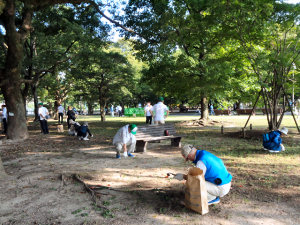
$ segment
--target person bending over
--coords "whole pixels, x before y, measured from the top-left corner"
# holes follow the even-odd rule
[[[266,150],[272,153],[278,153],[282,151],[285,151],[285,148],[282,143],[282,138],[280,138],[284,135],[287,135],[288,131],[288,129],[284,127],[283,128],[275,131],[272,131],[268,133],[263,135],[263,144],[264,150]]]
[[[89,140],[88,138],[88,134],[90,137],[94,137],[93,136],[90,131],[88,127],[88,123],[86,122],[84,122],[83,125],[80,126],[78,130],[77,136],[79,139],[80,140]]]
[[[220,203],[220,197],[222,197],[229,193],[231,185],[232,176],[227,170],[222,160],[213,154],[205,150],[198,150],[194,147],[189,144],[183,147],[181,153],[186,161],[192,161],[196,167],[200,168],[203,172],[206,183],[208,205]],[[179,173],[174,176],[175,179],[180,180],[187,179],[187,175]]]
[[[137,130],[137,126],[134,124],[129,124],[120,128],[117,132],[113,139],[113,144],[116,148],[116,158],[118,159],[122,158],[120,157],[120,153],[123,149],[123,154],[126,159],[127,156],[131,157],[133,157],[135,156],[130,153],[134,152],[136,144],[136,140],[134,135],[136,134]]]

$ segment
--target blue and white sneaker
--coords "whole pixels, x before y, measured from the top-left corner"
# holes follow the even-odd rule
[[[215,197],[217,198],[208,202],[208,205],[214,204],[218,204],[220,202],[220,198],[219,197]]]
[[[116,154],[116,158],[118,159],[122,159],[121,158],[120,154]]]
[[[131,157],[136,157],[130,153],[128,153],[128,156]]]
[[[270,153],[277,153],[281,152],[281,150],[269,150]]]

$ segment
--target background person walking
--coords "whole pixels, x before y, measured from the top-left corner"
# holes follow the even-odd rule
[[[151,111],[153,107],[151,104],[151,102],[147,102],[147,104],[144,108],[144,110],[146,118],[146,124],[152,124],[152,116]]]
[[[60,104],[58,107],[58,123],[63,124],[63,117],[65,113],[65,111],[62,105]]]
[[[39,103],[39,111],[38,111],[40,118],[41,132],[45,134],[49,134],[48,125],[47,120],[49,116],[49,113],[47,108],[43,106],[43,103]]]
[[[3,105],[2,106],[2,114],[1,112],[2,120],[3,130],[3,134],[6,134],[7,132],[7,109],[5,104]]]

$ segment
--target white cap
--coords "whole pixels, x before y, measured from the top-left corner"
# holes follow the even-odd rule
[[[186,160],[188,156],[193,149],[194,148],[193,145],[189,144],[186,145],[182,148],[181,153],[184,157]]]
[[[284,134],[287,135],[288,131],[289,130],[285,127],[282,127],[279,131]]]

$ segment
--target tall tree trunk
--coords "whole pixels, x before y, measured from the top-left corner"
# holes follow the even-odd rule
[[[106,101],[100,100],[100,110],[101,122],[105,122],[106,120],[105,109],[106,105]]]
[[[28,138],[28,131],[26,121],[24,104],[23,99],[21,93],[20,84],[14,82],[10,79],[14,79],[11,77],[15,77],[16,80],[18,80],[18,76],[16,73],[12,72],[9,80],[10,80],[9,84],[6,85],[1,88],[3,92],[5,100],[7,106],[8,118],[8,124],[7,137],[10,139],[24,139]]]
[[[56,99],[54,103],[53,116],[53,118],[54,120],[58,120],[58,107],[61,103],[60,102],[62,101],[57,98],[59,96],[55,96]]]
[[[87,101],[88,110],[88,114],[91,115],[93,114],[93,102]]]
[[[35,117],[34,121],[38,121],[39,120],[39,116],[38,111],[39,110],[38,103],[37,88],[37,84],[33,84],[31,87],[33,97],[34,103],[34,113]]]
[[[208,111],[208,102],[206,97],[202,97],[201,102],[201,119],[206,120],[208,119],[209,112]]]
[[[31,26],[32,10],[31,8],[26,8],[23,15],[23,21],[22,28],[17,31],[15,24],[15,1],[11,0],[7,0],[6,5],[3,11],[4,16],[2,21],[5,27],[6,33],[6,43],[8,47],[5,62],[5,69],[1,73],[1,89],[3,93],[7,107],[8,115],[8,124],[7,137],[10,139],[24,139],[28,138],[28,131],[26,121],[24,104],[22,95],[21,90],[21,78],[20,78],[23,56],[23,47],[25,38],[27,33]]]

